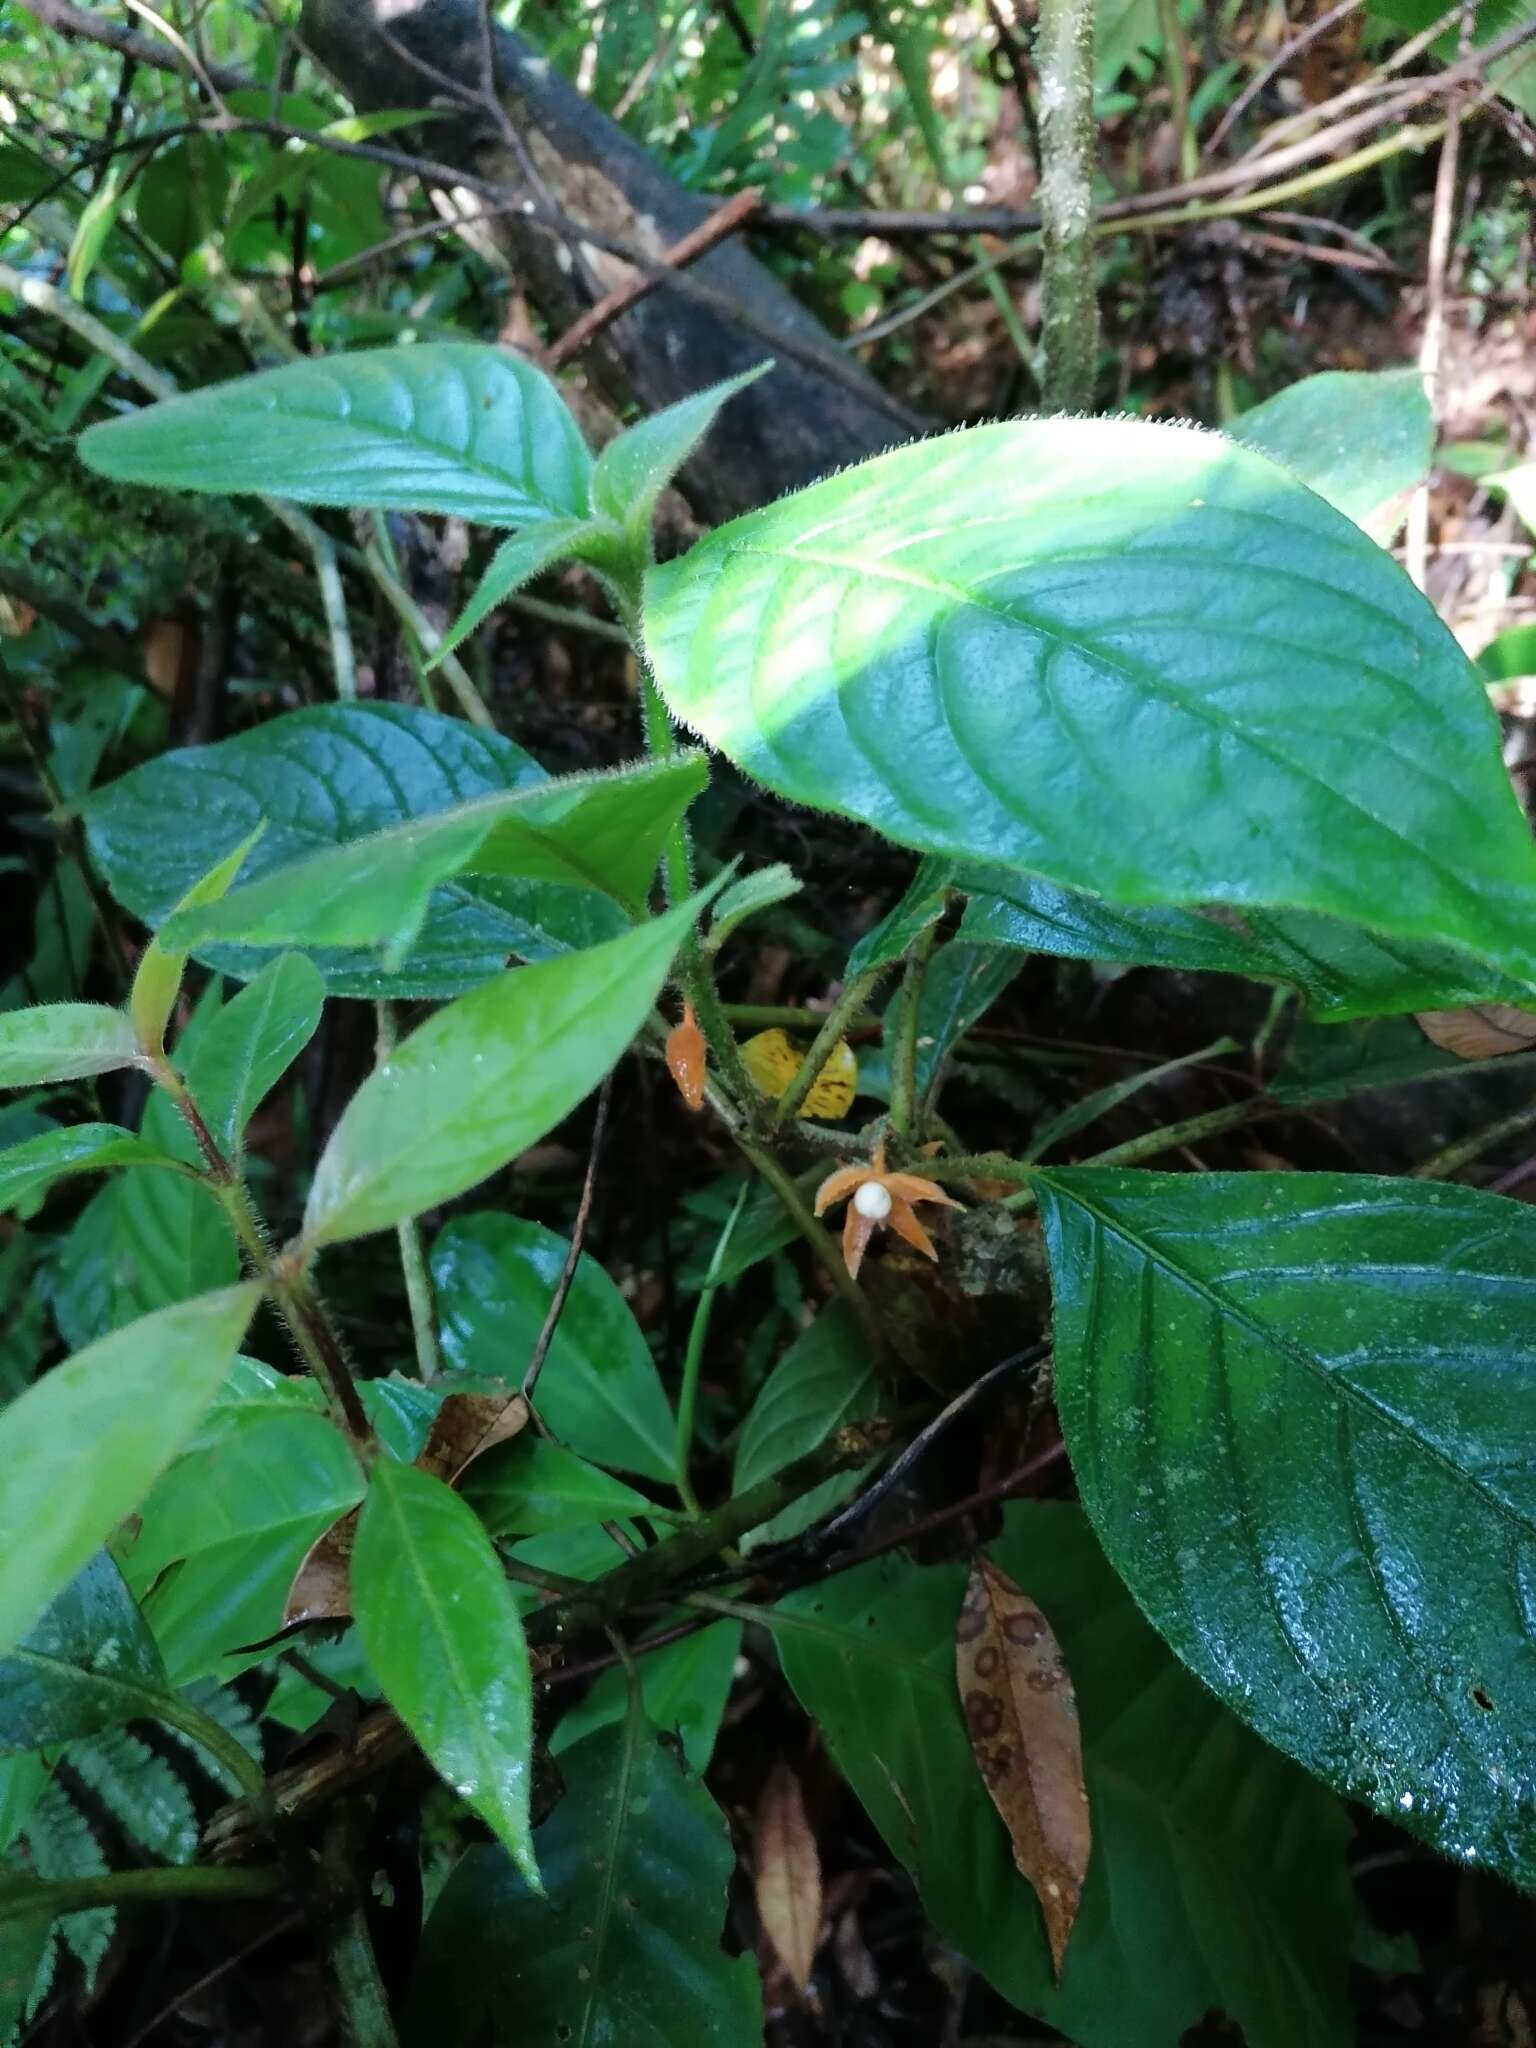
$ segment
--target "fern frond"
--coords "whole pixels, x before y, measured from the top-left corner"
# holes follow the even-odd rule
[[[23,1837],[34,1869],[42,1878],[57,1879],[105,1874],[107,1866],[90,1825],[57,1777],[45,1789],[31,1813]],[[116,1919],[114,1908],[97,1908],[61,1917],[55,1931],[78,1960],[85,1974],[87,1991],[93,1989],[97,1971],[110,1943]]]
[[[98,1798],[131,1838],[158,1860],[174,1864],[189,1863],[195,1855],[199,1832],[196,1817],[185,1786],[169,1763],[134,1735],[118,1730],[71,1743],[64,1754],[67,1765]]]

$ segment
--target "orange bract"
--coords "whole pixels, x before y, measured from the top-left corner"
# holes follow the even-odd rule
[[[707,1042],[695,1018],[691,1003],[685,999],[682,1019],[668,1034],[665,1047],[665,1058],[670,1072],[688,1108],[696,1112],[702,1110],[707,1062]]]
[[[836,1168],[821,1184],[815,1198],[815,1212],[819,1217],[828,1207],[842,1200],[849,1201],[842,1239],[844,1258],[850,1275],[857,1276],[868,1245],[880,1227],[888,1226],[930,1260],[937,1260],[936,1248],[914,1213],[914,1203],[927,1202],[958,1208],[963,1207],[931,1180],[911,1174],[888,1171],[885,1164],[885,1140],[880,1139],[871,1164]],[[864,1187],[879,1188],[889,1205],[872,1204],[865,1210],[857,1198]]]

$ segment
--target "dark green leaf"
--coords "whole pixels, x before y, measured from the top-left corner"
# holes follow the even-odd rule
[[[351,1098],[316,1168],[305,1216],[305,1236],[313,1246],[366,1235],[462,1194],[540,1139],[590,1092],[625,1051],[660,993],[675,954],[701,905],[696,898],[600,947],[510,971],[436,1012],[378,1066]]]
[[[554,517],[585,516],[591,460],[564,402],[543,373],[522,359],[490,346],[437,342],[299,362],[175,398],[89,429],[78,445],[85,465],[122,482],[219,493],[264,492],[309,504],[445,512],[492,525],[517,525]]]
[[[1136,1612],[1075,1508],[1033,1503],[1012,1505],[990,1557],[1041,1606],[1063,1648],[1077,1695],[1093,1833],[1093,1854],[1060,1988],[1055,1987],[1037,1898],[1015,1868],[1009,1841],[972,1756],[956,1684],[954,1637],[967,1575],[964,1563],[921,1568],[889,1559],[837,1577],[778,1604],[775,1632],[788,1679],[893,1852],[913,1871],[929,1918],[1015,2004],[1087,2048],[1171,2048],[1211,2009],[1226,2010],[1252,2048],[1343,2048],[1352,2038],[1346,1990],[1352,1907],[1343,1854],[1349,1827],[1338,1801],[1257,1740],[1184,1672]]]
[[[1536,1881],[1536,1814],[1528,1733],[1536,1707],[1536,1493],[1526,1447],[1536,1426],[1536,1351],[1528,1305],[1536,1295],[1536,1221],[1525,1207],[1461,1186],[1331,1175],[1159,1175],[1080,1169],[1047,1171],[1037,1183],[1056,1293],[1056,1396],[1083,1498],[1114,1564],[1181,1657],[1246,1720],[1320,1776],[1454,1854],[1486,1863],[1524,1884]]]
[[[529,1817],[532,1730],[532,1682],[522,1625],[497,1556],[477,1516],[446,1485],[424,1473],[385,1456],[375,1465],[360,1518],[352,1560],[353,1609],[359,1636],[385,1694],[437,1770],[495,1833],[528,1884],[539,1885]]]
[[[544,783],[544,771],[513,743],[458,720],[410,707],[349,704],[315,707],[283,716],[217,745],[171,751],[124,776],[91,797],[85,813],[92,851],[116,897],[136,916],[153,925],[166,918],[215,848],[231,849],[265,817],[269,826],[248,861],[253,881],[315,854],[473,799]],[[388,976],[372,952],[320,950],[313,958],[334,995],[440,998],[462,992],[500,972],[509,953],[536,958],[611,936],[626,923],[616,906],[582,891],[494,878],[460,878],[435,893],[408,967]],[[217,944],[196,953],[207,965],[247,980],[270,963],[262,951]],[[166,830],[167,816],[197,817],[197,834]]]
[[[177,943],[203,948],[233,940],[245,945],[381,946],[388,971],[409,956],[436,890],[459,872],[511,876],[607,893],[633,912],[641,909],[667,838],[709,774],[702,755],[690,754],[616,773],[551,780],[492,795],[376,833],[287,866],[207,907],[177,912],[163,929]]]
[[[159,1652],[114,1562],[103,1552],[92,1559],[53,1602],[24,1640],[0,1662],[0,1752],[27,1751],[70,1741],[154,1712],[154,1698],[168,1689]]]
[[[855,945],[847,960],[847,975],[850,980],[875,968],[889,966],[902,959],[917,938],[943,915],[951,880],[950,863],[925,859],[901,901]]]
[[[0,1014],[0,1088],[20,1087],[99,1074],[137,1063],[139,1050],[131,1022],[125,1013],[96,1003],[57,1003]]]
[[[650,1652],[635,1644],[644,1718],[655,1727],[680,1739],[690,1769],[701,1774],[708,1768],[731,1689],[742,1636],[742,1622],[724,1618],[699,1632]],[[629,1709],[629,1677],[621,1665],[602,1673],[588,1691],[562,1715],[550,1737],[550,1755],[560,1756],[598,1730],[623,1722]]]
[[[675,1425],[653,1359],[629,1306],[602,1266],[584,1252],[548,1352],[538,1388],[538,1406],[562,1440],[583,1457],[669,1483],[674,1479]],[[445,1360],[461,1370],[497,1376],[512,1388],[520,1387],[569,1252],[568,1242],[532,1220],[490,1212],[456,1217],[439,1233],[430,1256]]]
[[[1435,429],[1422,375],[1417,369],[1371,372],[1326,371],[1303,379],[1229,423],[1230,437],[1280,463],[1341,512],[1371,531],[1373,515],[1405,497],[1429,474]]]
[[[185,1174],[185,1164],[116,1125],[93,1123],[47,1131],[0,1152],[0,1211],[12,1208],[64,1175],[132,1165],[166,1168]]]
[[[647,579],[646,637],[653,668],[675,714],[778,795],[851,816],[919,849],[998,861],[1126,905],[1282,905],[1340,917],[1397,937],[1463,945],[1523,979],[1536,976],[1536,851],[1503,769],[1496,721],[1465,656],[1406,576],[1349,521],[1264,457],[1213,436],[1138,420],[1063,418],[979,427],[882,456],[724,527]]]
[[[629,2048],[748,2048],[763,2037],[757,1966],[749,1954],[728,1958],[719,1944],[726,1889],[736,1861],[724,1817],[669,1744],[635,1715],[575,1746],[562,1761],[565,1795],[538,1833],[548,1904],[535,1898],[499,1850],[474,1847],[460,1860],[428,1923],[404,2029],[407,2048],[438,2048],[446,2011],[464,2038],[482,2038],[489,2048],[570,2048],[575,2042]]]
[[[833,1302],[798,1337],[771,1371],[741,1428],[733,1471],[733,1492],[739,1494],[814,1449],[839,1428],[874,1415],[879,1405],[876,1375],[867,1346],[846,1304]],[[859,1484],[857,1472],[836,1475],[796,1501],[744,1540],[744,1548],[797,1535],[845,1498]]]
[[[192,1430],[220,1384],[256,1304],[257,1289],[244,1284],[163,1310],[98,1341],[35,1383],[0,1414],[0,1549],[9,1561],[0,1590],[0,1651],[15,1646],[88,1561],[117,1523],[134,1509]]]
[[[466,1477],[462,1490],[493,1536],[531,1536],[602,1521],[658,1512],[647,1496],[558,1445],[527,1433],[503,1450],[476,1463]]]

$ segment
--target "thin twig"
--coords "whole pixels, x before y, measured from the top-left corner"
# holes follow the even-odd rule
[[[523,1378],[521,1393],[531,1403],[551,1345],[574,1280],[591,1211],[605,1134],[612,1086],[611,1069],[600,1087],[586,1172],[566,1258]]]
[[[1463,105],[1458,98],[1451,106],[1437,170],[1426,271],[1426,294],[1424,324],[1418,356],[1418,366],[1436,427],[1444,413],[1439,386],[1445,322],[1446,282],[1453,232]],[[1427,585],[1429,550],[1430,487],[1427,475],[1416,485],[1410,502],[1405,538],[1405,567],[1410,578],[1421,592]],[[1463,42],[1469,36],[1473,18],[1470,6],[1463,13]]]
[[[1225,112],[1209,139],[1207,153],[1214,155],[1248,107],[1276,75],[1294,61],[1304,50],[1364,4],[1364,0],[1339,0],[1336,4],[1294,36],[1254,76]]]

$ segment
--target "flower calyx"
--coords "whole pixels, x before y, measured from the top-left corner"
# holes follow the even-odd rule
[[[850,1276],[857,1277],[868,1244],[880,1229],[887,1227],[928,1258],[936,1262],[938,1254],[928,1234],[916,1217],[914,1204],[935,1203],[957,1209],[963,1206],[929,1178],[887,1169],[883,1136],[876,1146],[871,1163],[839,1167],[826,1178],[817,1190],[814,1206],[817,1217],[836,1202],[848,1201],[842,1240],[843,1256]]]

